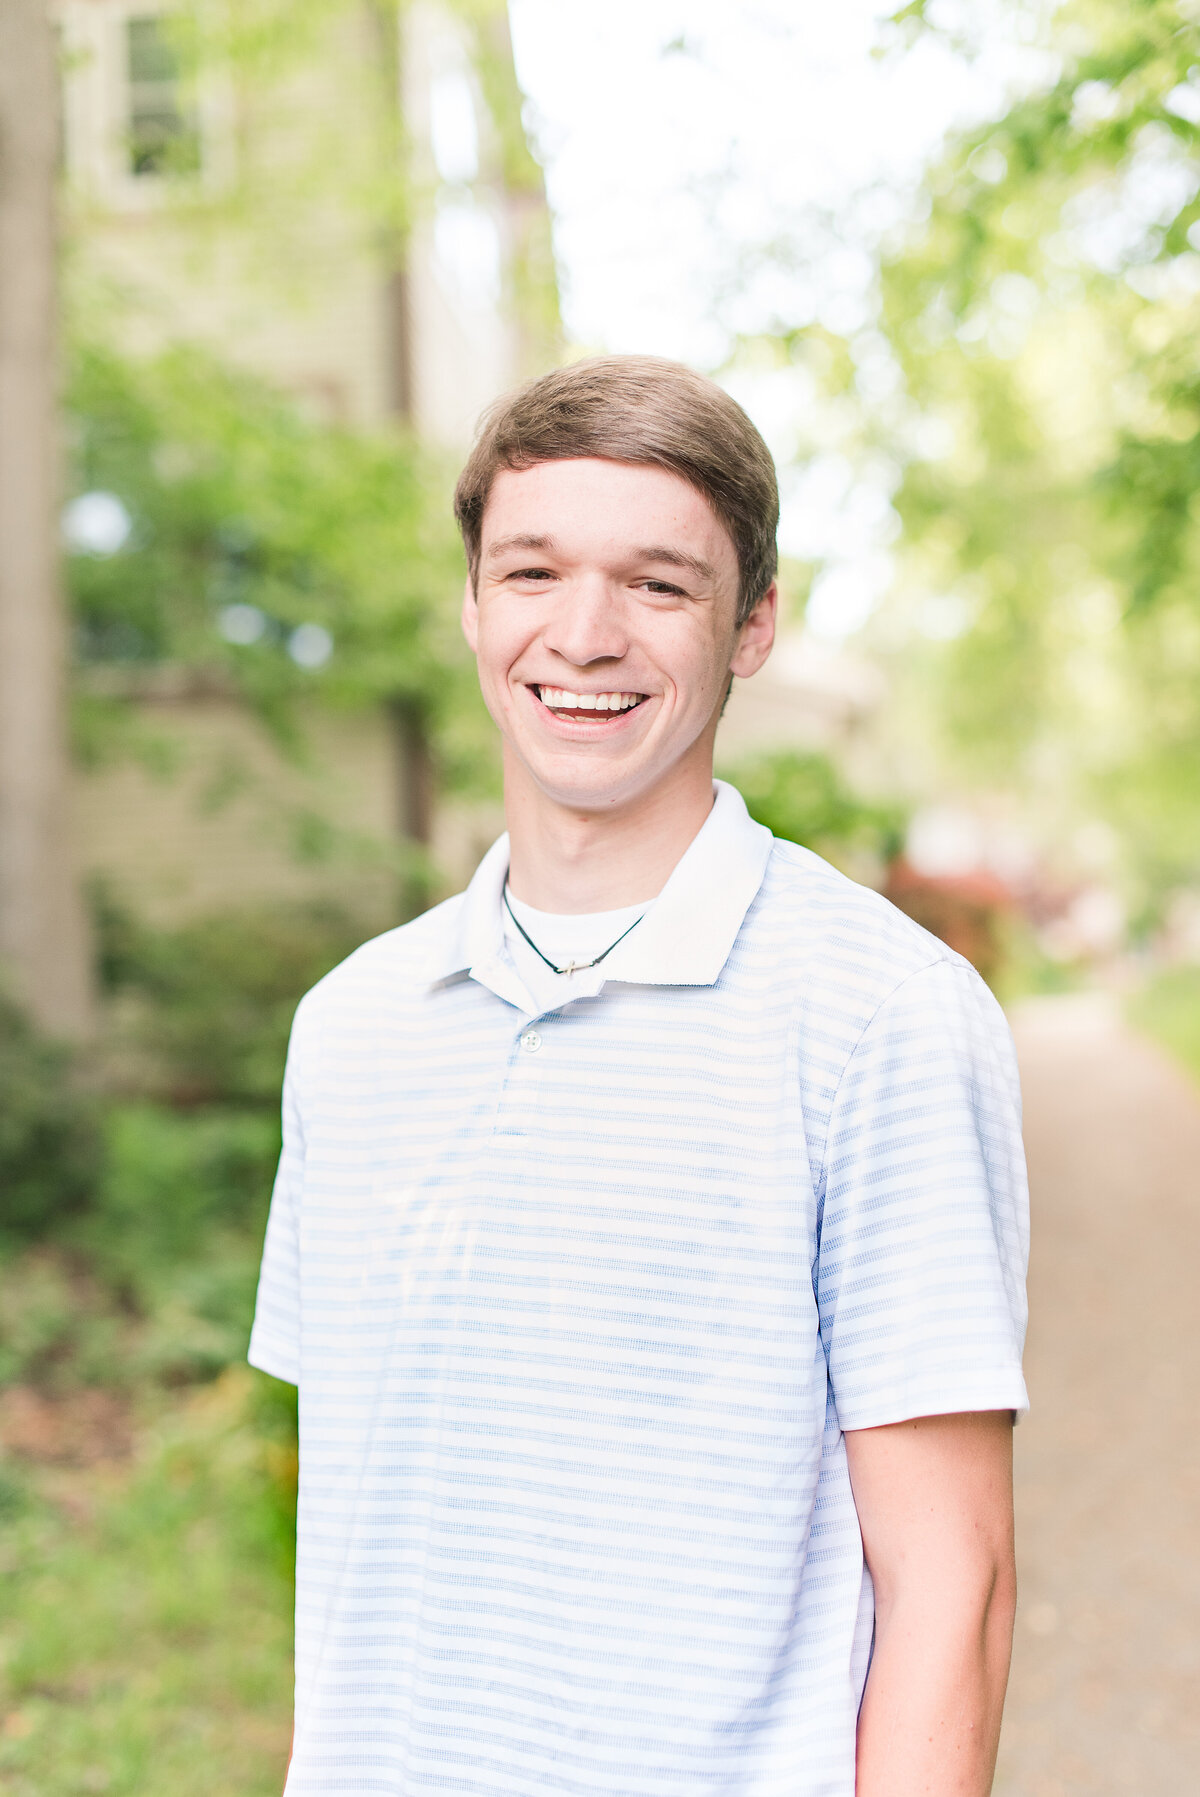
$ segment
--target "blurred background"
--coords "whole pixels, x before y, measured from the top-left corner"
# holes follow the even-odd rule
[[[1200,1754],[1200,1335],[1200,500],[1200,9],[1195,0],[841,0],[187,0],[3,0],[0,28],[0,1792],[18,1797],[278,1792],[289,1740],[294,1394],[242,1364],[274,1158],[282,1056],[296,998],[358,942],[461,887],[501,824],[496,754],[455,620],[463,573],[448,497],[477,413],[498,390],[582,352],[648,349],[710,370],[747,406],[777,453],[783,489],[784,631],[768,669],[733,695],[719,757],[759,818],[879,889],[975,962],[1009,1009],[1023,1063],[1035,1218],[1029,1419],[1017,1432],[1022,1594],[1000,1797],[1181,1797]]]

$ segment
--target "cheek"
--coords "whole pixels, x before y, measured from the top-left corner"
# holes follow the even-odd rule
[[[510,668],[521,652],[523,645],[521,634],[513,627],[513,623],[489,608],[479,614],[476,651],[481,681],[495,685],[505,683]]]
[[[691,629],[679,633],[672,643],[663,645],[661,666],[671,674],[680,699],[701,706],[708,706],[718,689],[723,689],[727,674],[731,646],[716,642],[710,632]]]

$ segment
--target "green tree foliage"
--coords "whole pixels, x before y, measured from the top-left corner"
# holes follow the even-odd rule
[[[68,566],[81,658],[86,662],[172,665],[214,671],[283,728],[298,697],[314,695],[350,706],[403,698],[422,704],[434,725],[468,701],[473,685],[456,618],[460,561],[441,472],[402,437],[367,435],[314,421],[260,380],[226,368],[199,347],[180,348],[143,362],[91,345],[78,354],[69,395],[75,490],[116,494],[133,520],[127,543],[114,555],[74,554]],[[304,624],[318,624],[333,637],[333,655],[319,671],[298,666],[285,650],[292,631]],[[232,606],[241,613],[243,643],[227,641]]]
[[[1016,99],[1002,118],[954,139],[928,177],[928,216],[882,259],[880,320],[914,406],[892,432],[905,471],[895,500],[902,522],[907,585],[916,605],[934,603],[928,657],[938,710],[957,754],[989,777],[1039,790],[1056,784],[1119,827],[1147,900],[1200,873],[1200,275],[1200,11],[1191,0],[1066,0],[1042,27],[1050,76]],[[913,30],[931,30],[919,5],[901,15]],[[1033,16],[1013,4],[1013,23]]]

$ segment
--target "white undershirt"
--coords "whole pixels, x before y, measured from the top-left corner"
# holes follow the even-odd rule
[[[636,905],[594,914],[555,914],[539,911],[508,893],[508,904],[531,939],[548,959],[561,968],[572,961],[578,964],[575,974],[556,974],[521,937],[502,898],[501,909],[506,945],[512,960],[540,1010],[554,1009],[577,994],[582,966],[607,949],[649,910],[652,900]]]

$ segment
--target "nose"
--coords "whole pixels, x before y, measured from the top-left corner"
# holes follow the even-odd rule
[[[618,660],[627,653],[629,646],[627,622],[620,596],[603,576],[595,573],[572,583],[568,591],[561,594],[543,638],[545,646],[575,667],[581,668],[600,660]]]

